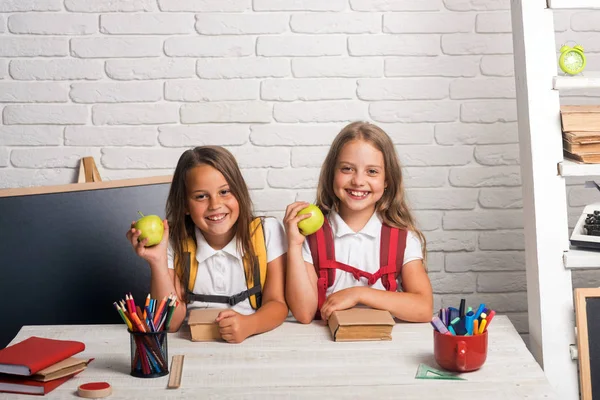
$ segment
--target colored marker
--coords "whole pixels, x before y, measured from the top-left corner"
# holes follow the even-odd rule
[[[473,335],[477,335],[479,334],[478,330],[479,325],[479,321],[476,319],[474,319],[472,329]]]
[[[449,330],[447,328],[439,318],[439,317],[434,316],[432,319],[431,324],[436,330],[442,334],[449,334]]]
[[[465,316],[465,313],[466,301],[464,298],[460,300],[459,313],[459,315],[461,318]]]
[[[485,331],[487,320],[483,319],[479,328],[479,334],[481,334]]]
[[[469,310],[465,316],[465,325],[467,332],[467,334],[472,335],[473,333],[473,327],[474,315],[473,311]]]
[[[485,329],[487,330],[488,329],[491,322],[496,313],[495,313],[494,309],[493,311],[492,309],[486,319],[487,323],[487,324]]]
[[[453,321],[455,318],[460,317],[460,313],[459,310],[453,307],[448,307],[449,315],[449,321]]]
[[[452,327],[453,326],[448,326],[448,330],[452,335],[456,335],[456,333]]]
[[[485,307],[485,304],[481,303],[483,304],[480,304],[478,309],[475,313],[475,317],[473,318],[479,319],[480,315],[483,311]]]

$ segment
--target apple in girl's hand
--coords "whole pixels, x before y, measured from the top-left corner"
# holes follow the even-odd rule
[[[145,247],[153,246],[161,242],[164,230],[163,221],[159,216],[155,215],[150,215],[144,216],[141,212],[137,211],[142,217],[135,222],[134,228],[141,231],[138,241],[141,241],[148,238],[148,241]]]
[[[301,233],[306,236],[310,235],[314,233],[320,229],[324,222],[324,216],[320,209],[316,205],[312,204],[299,211],[297,215],[310,214],[312,215],[310,217],[302,220],[298,223],[298,227]]]

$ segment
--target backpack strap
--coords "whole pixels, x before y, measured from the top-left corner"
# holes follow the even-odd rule
[[[382,226],[380,248],[380,265],[381,277],[382,283],[387,291],[397,291],[397,279],[400,275],[403,264],[406,245],[407,231],[396,228],[383,224]]]
[[[254,261],[244,256],[244,267],[247,289],[235,295],[229,296],[198,294],[193,293],[198,269],[198,262],[196,258],[196,243],[192,238],[188,238],[186,245],[186,253],[185,262],[189,263],[189,275],[188,286],[186,291],[188,302],[200,301],[201,302],[226,304],[233,306],[247,299],[248,299],[252,308],[256,311],[262,304],[262,290],[266,281],[267,263],[267,259],[265,237],[262,222],[260,218],[255,218],[250,224],[252,246],[255,253]],[[258,268],[254,268],[257,264]]]
[[[251,307],[256,310],[262,306],[262,289],[266,280],[267,266],[267,258],[266,241],[263,224],[261,218],[256,218],[250,223],[251,241],[255,256],[255,260],[250,260],[244,256],[244,269],[246,276],[247,287],[249,290],[249,299]]]
[[[313,260],[313,264],[317,277],[318,305],[315,319],[320,319],[320,310],[326,298],[326,291],[328,287],[332,286],[335,280],[335,249],[333,241],[333,236],[332,229],[326,217],[323,224],[318,231],[307,237],[308,242]]]

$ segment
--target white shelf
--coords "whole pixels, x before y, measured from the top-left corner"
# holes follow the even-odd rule
[[[572,89],[593,88],[600,88],[600,72],[596,71],[587,72],[585,70],[582,75],[572,76],[555,76],[553,79],[553,89],[558,90]],[[597,0],[599,5],[600,7],[600,0]]]
[[[564,252],[563,259],[564,264],[565,268],[572,269],[600,269],[600,251],[586,250],[573,248],[568,251]]]
[[[573,161],[565,159],[558,164],[558,170],[560,175],[564,177],[569,176],[600,176],[600,164],[583,164],[577,163]]]
[[[548,7],[554,9],[589,9],[600,8],[600,0],[547,0]]]

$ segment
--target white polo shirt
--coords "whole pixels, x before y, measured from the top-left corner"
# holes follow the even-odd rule
[[[358,232],[354,232],[344,221],[338,213],[331,211],[328,216],[334,238],[335,255],[336,261],[352,266],[372,274],[380,269],[380,244],[382,223],[378,215],[374,213],[365,226]],[[343,289],[361,286],[369,286],[366,278],[355,279],[351,273],[336,269],[336,277],[333,285],[327,288],[326,296]],[[420,239],[412,232],[408,230],[403,265],[411,261],[423,258]],[[307,239],[303,245],[303,260],[314,265]],[[380,278],[371,288],[385,290]],[[400,278],[398,276],[398,287],[397,291],[401,291]]]
[[[207,243],[200,230],[196,227],[195,231],[197,244],[196,258],[198,262],[198,269],[194,286],[194,293],[199,294],[229,296],[237,294],[247,289],[246,280],[241,253],[237,249],[235,236],[222,250],[215,250]],[[287,244],[282,225],[274,218],[265,218],[263,224],[267,254],[267,262],[271,262],[287,252]],[[238,313],[246,315],[256,312],[251,308],[248,298],[232,307],[227,304],[215,303],[195,302],[188,304],[188,309],[195,308],[231,308]],[[168,250],[168,267],[174,269],[173,261],[174,255],[170,244]]]

